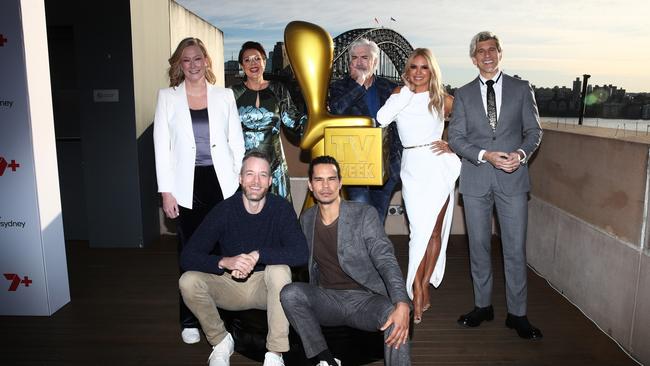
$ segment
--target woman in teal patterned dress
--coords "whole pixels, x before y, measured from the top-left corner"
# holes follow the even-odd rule
[[[306,121],[306,116],[300,113],[295,106],[287,89],[279,82],[268,81],[263,78],[266,62],[266,53],[263,47],[258,42],[247,42],[242,45],[238,60],[243,69],[247,79],[242,83],[232,87],[235,96],[243,131],[246,151],[253,149],[262,150],[271,157],[272,183],[271,192],[291,201],[290,185],[287,166],[280,137],[282,124],[293,133],[300,134]]]

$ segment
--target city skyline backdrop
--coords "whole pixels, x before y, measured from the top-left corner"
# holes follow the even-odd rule
[[[236,59],[241,43],[250,40],[261,42],[269,53],[275,43],[283,40],[283,32],[287,23],[294,20],[304,20],[321,26],[334,37],[350,29],[381,27],[391,28],[401,34],[415,47],[430,47],[439,61],[444,83],[458,88],[473,79],[477,74],[468,53],[470,39],[479,31],[490,30],[500,37],[503,49],[502,69],[509,74],[517,74],[539,87],[570,86],[572,81],[586,73],[591,75],[590,85],[612,84],[631,92],[650,92],[650,74],[645,65],[650,59],[650,23],[646,18],[650,12],[650,1],[644,0],[579,0],[575,1],[549,0],[542,2],[527,0],[510,3],[494,0],[438,0],[430,2],[405,2],[381,0],[363,2],[298,0],[252,1],[245,2],[230,0],[175,0],[180,4],[217,27],[224,32],[224,60]]]

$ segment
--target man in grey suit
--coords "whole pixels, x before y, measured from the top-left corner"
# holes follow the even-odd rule
[[[310,164],[308,186],[317,203],[300,217],[302,229],[306,236],[310,253],[309,268],[310,283],[293,283],[285,286],[281,292],[280,299],[287,318],[301,338],[307,358],[316,358],[321,366],[333,366],[340,365],[329,350],[321,330],[321,325],[330,326],[344,325],[368,331],[384,331],[384,356],[386,365],[410,365],[410,350],[408,339],[410,304],[402,274],[395,257],[392,244],[386,235],[376,210],[367,204],[343,200],[339,194],[342,186],[339,166],[336,160],[328,155],[315,158]]]
[[[505,270],[507,310],[506,326],[515,329],[520,337],[528,339],[542,339],[542,332],[530,324],[527,318],[527,272],[525,246],[527,224],[529,181],[527,162],[539,145],[542,135],[534,93],[529,83],[503,74],[499,67],[502,51],[498,37],[490,32],[481,32],[472,38],[470,46],[470,57],[481,73],[479,77],[456,91],[449,131],[449,144],[462,158],[460,181],[460,191],[463,197],[470,252],[470,258],[475,300],[475,309],[459,318],[458,323],[466,327],[475,327],[494,318],[491,302],[492,283],[491,252],[492,213],[495,206],[499,222]]]

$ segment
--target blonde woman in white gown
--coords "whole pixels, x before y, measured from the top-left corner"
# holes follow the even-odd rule
[[[410,233],[408,272],[406,286],[414,305],[414,323],[419,323],[422,317],[422,313],[430,307],[429,282],[437,287],[441,283],[445,268],[447,244],[450,230],[454,204],[454,194],[455,184],[460,172],[460,160],[449,148],[447,142],[443,141],[444,119],[450,112],[453,98],[446,94],[440,78],[440,70],[432,53],[429,49],[418,48],[412,52],[406,64],[406,69],[402,76],[406,86],[396,88],[392,95],[378,112],[377,119],[382,126],[386,126],[392,121],[396,121],[400,138],[404,147],[400,174],[402,182],[402,192],[408,217]]]

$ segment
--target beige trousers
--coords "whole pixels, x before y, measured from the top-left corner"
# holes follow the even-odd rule
[[[280,292],[285,285],[291,282],[291,271],[287,265],[267,265],[264,271],[255,272],[244,282],[235,281],[230,274],[217,275],[193,271],[184,272],[179,281],[179,286],[184,302],[197,318],[210,344],[217,345],[224,339],[227,333],[224,324],[217,311],[217,307],[227,310],[235,311],[251,309],[258,309],[267,310],[268,332],[266,342],[267,350],[275,352],[287,352],[289,348],[289,323],[280,304]]]

